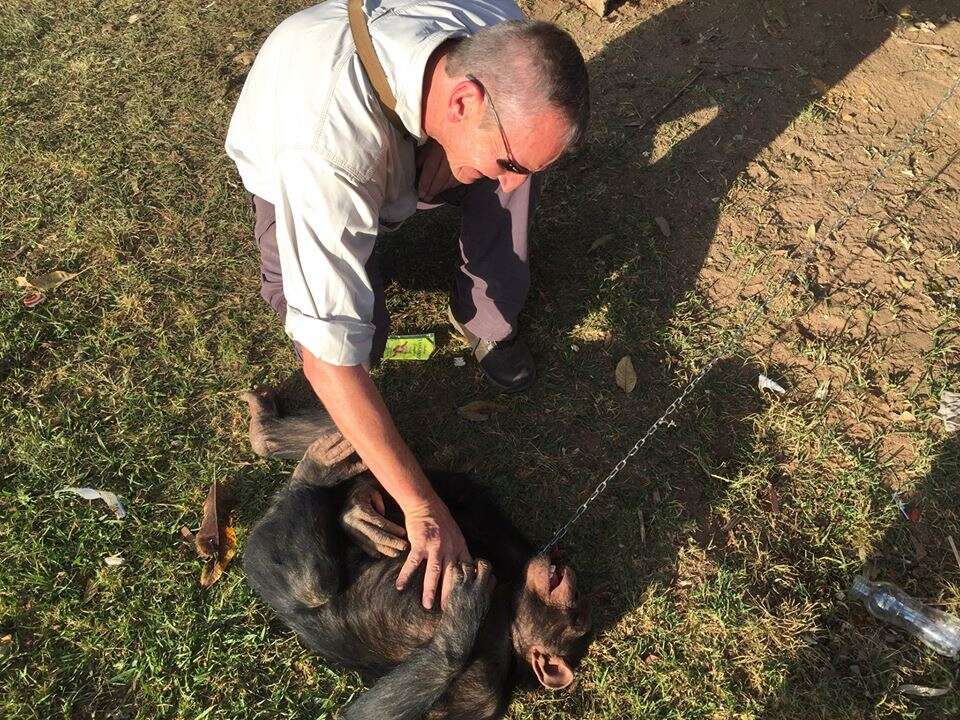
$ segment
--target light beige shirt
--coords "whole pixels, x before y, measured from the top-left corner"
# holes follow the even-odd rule
[[[398,223],[414,213],[416,205],[414,146],[426,142],[421,123],[422,85],[426,64],[432,52],[445,40],[474,33],[482,27],[524,17],[512,0],[366,0],[365,9],[374,46],[397,101],[396,111],[411,137],[406,137],[386,119],[355,51],[347,19],[346,0],[330,0],[286,18],[268,37],[251,68],[231,120],[225,150],[236,163],[246,189],[276,206],[276,234],[287,306],[286,333],[320,359],[335,365],[357,365],[367,360],[372,346],[374,293],[364,267],[372,251],[381,223]]]

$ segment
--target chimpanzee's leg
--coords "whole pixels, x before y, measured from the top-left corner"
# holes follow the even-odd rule
[[[301,610],[321,606],[340,591],[343,573],[342,562],[343,550],[341,536],[337,521],[337,510],[334,490],[292,481],[279,494],[265,516],[257,523],[248,540],[244,552],[244,568],[248,583],[285,621]]]

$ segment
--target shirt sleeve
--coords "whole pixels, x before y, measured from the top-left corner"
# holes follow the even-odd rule
[[[382,186],[373,181],[363,181],[314,150],[297,148],[284,150],[277,159],[279,197],[276,207],[276,237],[287,309],[285,329],[289,336],[323,361],[340,366],[361,364],[369,359],[374,332],[373,324],[374,292],[365,268],[377,238],[379,210],[382,203]]]

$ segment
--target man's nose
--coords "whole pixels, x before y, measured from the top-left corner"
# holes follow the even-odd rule
[[[514,173],[505,173],[498,178],[502,189],[505,192],[511,192],[519,187],[527,178],[527,176]]]

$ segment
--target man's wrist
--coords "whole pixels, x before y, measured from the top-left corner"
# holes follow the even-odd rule
[[[395,486],[396,492],[389,491],[405,515],[418,514],[435,506],[439,500],[439,498],[426,477],[419,473],[419,478],[415,477],[408,478],[399,485]]]

